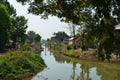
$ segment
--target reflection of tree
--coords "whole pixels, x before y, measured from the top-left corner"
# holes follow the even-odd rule
[[[89,78],[89,73],[90,75],[89,68],[87,65],[83,64],[81,66],[82,72],[80,74],[79,80],[91,80],[91,78]]]
[[[77,80],[91,80],[93,79],[89,78],[89,73],[90,75],[89,69],[90,69],[87,65],[83,64],[81,66],[82,72],[81,72],[79,77],[77,77]]]
[[[45,57],[46,55],[46,43],[45,45]]]
[[[112,68],[114,66],[111,66],[111,68],[100,66],[97,68],[97,71],[98,75],[101,75],[101,80],[120,80],[120,69],[116,69]]]
[[[75,76],[77,76],[75,74],[76,64],[77,63],[73,62],[73,69],[72,67],[73,71],[72,69],[72,74],[70,78],[70,80],[75,80]]]
[[[82,64],[80,68],[83,70],[81,71],[79,76],[76,77],[76,72],[75,71],[76,67],[76,63],[74,62],[73,62],[73,66],[72,70],[73,68],[72,73],[70,77],[70,80],[92,80],[89,76],[90,72],[89,71],[90,67],[86,66],[88,65]]]
[[[64,63],[65,62],[70,63],[71,61],[71,60],[66,58],[61,52],[61,49],[55,44],[51,46],[49,43],[49,46],[46,46],[49,51],[50,51],[50,56],[52,54],[54,56],[55,60],[56,61],[60,63]],[[60,45],[59,44],[59,46],[60,46]]]
[[[81,64],[81,67],[80,68],[82,69],[82,73],[81,71],[79,76],[77,76],[78,74],[76,76],[76,64],[78,64],[70,59],[67,59],[66,57],[62,55],[58,52],[56,51],[52,51],[53,53],[53,55],[56,61],[62,63],[67,62],[68,63],[73,62],[72,66],[73,64],[72,69],[72,73],[70,77],[70,80],[92,80],[89,76],[90,73],[89,70],[91,67],[89,67],[89,64]]]
[[[119,78],[120,74],[119,75],[120,71],[119,65],[117,69],[116,68],[117,65],[109,66],[109,64],[104,66],[103,67],[104,63],[103,65],[95,63],[94,64],[92,63],[87,62],[85,61],[86,62],[81,62],[80,70],[81,69],[79,76],[77,73],[76,75],[76,65],[77,61],[73,59],[73,61],[71,58],[67,58],[59,53],[59,50],[58,53],[55,49],[55,51],[51,51],[53,52],[53,56],[54,56],[56,61],[62,63],[66,62],[69,63],[73,62],[72,71],[70,78],[70,80],[93,80],[91,79],[89,73],[90,75],[90,69],[95,66],[96,68],[97,73],[95,73],[95,76],[97,78],[96,76],[98,76],[102,79],[100,80],[120,80]]]
[[[51,52],[52,52],[54,57],[57,62],[62,63],[66,62],[67,59],[62,55],[56,51],[55,52],[51,50]],[[53,52],[54,52],[54,53],[53,54]]]

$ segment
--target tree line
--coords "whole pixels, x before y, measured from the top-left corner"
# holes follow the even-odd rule
[[[8,2],[10,1],[5,0],[1,0],[0,3],[0,50],[1,52],[4,48],[5,49],[6,46],[10,46],[9,43],[12,43],[12,46],[11,47],[15,48],[16,44],[17,43],[22,44],[27,41],[25,40],[28,39],[32,42],[32,41],[29,39],[34,38],[34,42],[39,42],[41,38],[42,37],[38,34],[37,34],[33,31],[29,31],[27,35],[26,32],[27,27],[28,29],[27,21],[29,20],[24,17],[26,16],[17,16],[16,9]]]

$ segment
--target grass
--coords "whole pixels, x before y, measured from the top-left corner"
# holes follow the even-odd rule
[[[79,57],[79,54],[74,51],[76,50],[70,49],[72,50],[67,50],[65,51],[65,55],[72,57]]]
[[[74,50],[73,45],[63,46],[63,44],[58,44],[60,45],[53,45],[50,47],[56,51],[56,52],[60,52],[60,53],[65,55],[68,56],[77,58],[81,55],[77,52],[75,52],[75,48]],[[49,46],[48,47],[49,49]]]
[[[14,78],[14,77],[23,75],[27,73],[35,73],[44,69],[45,66],[46,68],[46,66],[43,60],[38,54],[34,54],[33,52],[27,51],[22,51],[18,50],[16,51],[12,51],[8,52],[5,56],[0,58],[0,79],[10,78]]]

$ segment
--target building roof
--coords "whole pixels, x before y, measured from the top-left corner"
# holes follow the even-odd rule
[[[75,38],[72,37],[68,40],[73,40]]]
[[[119,25],[115,25],[115,30],[120,30],[120,23]]]

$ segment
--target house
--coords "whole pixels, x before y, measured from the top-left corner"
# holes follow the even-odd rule
[[[73,44],[73,39],[75,38],[72,37],[70,38],[69,39],[69,43],[70,45]]]
[[[67,45],[68,43],[69,45],[69,41],[70,37],[66,37],[63,39],[63,43]]]
[[[120,24],[115,26],[115,30],[119,30],[120,32]]]
[[[120,24],[118,25],[116,25],[115,28],[116,33],[119,39],[120,39]]]

